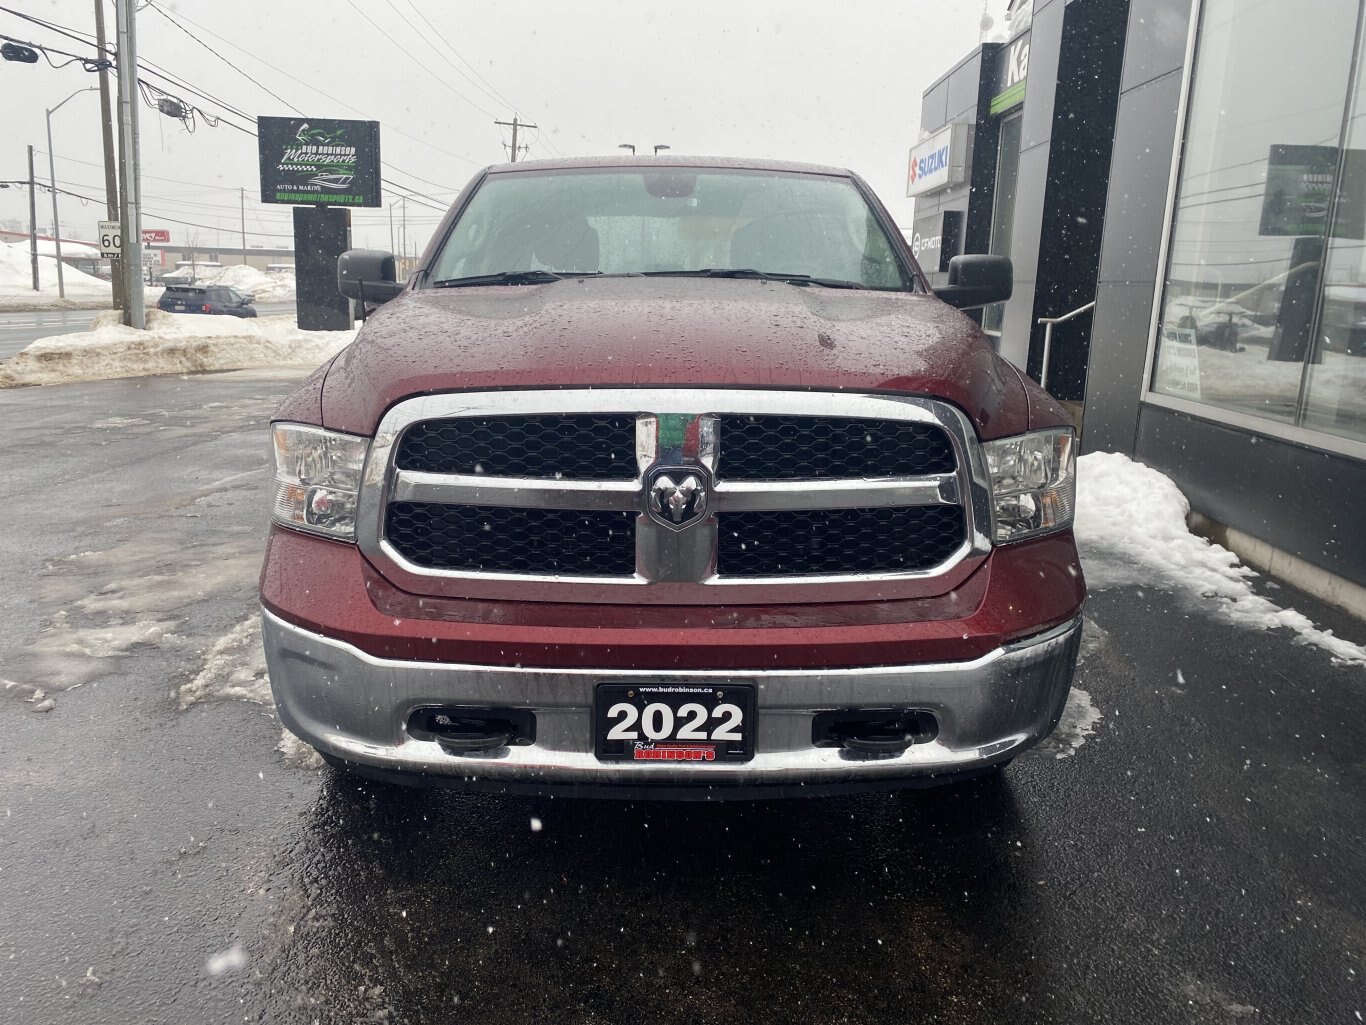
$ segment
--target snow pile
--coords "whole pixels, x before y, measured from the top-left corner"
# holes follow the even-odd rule
[[[1241,564],[1233,553],[1188,531],[1186,520],[1190,504],[1173,482],[1159,472],[1116,453],[1092,453],[1078,459],[1078,487],[1075,531],[1088,583],[1093,588],[1148,584],[1175,592],[1193,592],[1231,624],[1258,629],[1286,628],[1295,632],[1300,642],[1321,647],[1337,661],[1366,666],[1366,648],[1319,629],[1303,614],[1279,606],[1254,592],[1248,581],[1258,574]]]
[[[149,309],[146,332],[122,326],[117,312],[111,310],[96,317],[91,330],[39,340],[8,360],[0,361],[0,388],[163,374],[232,370],[259,367],[316,367],[341,350],[354,338],[355,330],[328,332],[299,330],[290,316],[245,319],[223,316],[171,314]]]
[[[277,272],[265,272],[250,266],[238,264],[223,267],[200,270],[196,277],[195,284],[212,284],[235,288],[239,292],[253,295],[255,302],[271,302],[293,300],[296,296],[296,280],[293,270]]]
[[[58,294],[56,262],[54,257],[42,255],[40,243],[39,269],[40,289],[36,293],[32,288],[31,254],[28,245],[24,244],[0,244],[0,296],[20,299],[53,296]],[[110,298],[112,293],[110,283],[65,265],[63,269],[63,280],[68,297],[89,298]],[[69,256],[75,254],[64,244],[63,253]]]
[[[204,655],[204,663],[199,673],[175,693],[182,711],[198,703],[237,700],[271,707],[273,703],[262,641],[260,617],[253,613],[213,644]],[[318,752],[284,727],[276,747],[286,767],[307,770],[320,769],[324,763]]]
[[[61,247],[63,256],[68,259],[77,257],[86,258],[99,258],[100,254],[99,247],[93,244],[64,239]],[[54,240],[39,238],[37,242],[37,249],[40,256],[55,257],[57,248]],[[31,248],[27,241],[16,243],[10,243],[10,245],[21,250],[27,258]]]
[[[1072,758],[1094,733],[1102,717],[1102,713],[1095,705],[1089,692],[1074,685],[1070,691],[1061,719],[1054,731],[1030,752],[1037,755],[1051,755],[1056,759]]]
[[[213,644],[205,654],[203,667],[193,679],[179,688],[176,695],[182,710],[198,703],[221,700],[240,700],[269,706],[272,699],[267,677],[258,617],[253,615],[240,623]]]

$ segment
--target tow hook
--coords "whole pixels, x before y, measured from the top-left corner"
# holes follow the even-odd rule
[[[441,706],[417,709],[408,719],[407,732],[416,739],[436,742],[450,754],[475,754],[494,751],[504,747],[531,745],[535,739],[535,715],[529,710],[506,708],[481,708]]]
[[[813,719],[813,744],[819,747],[840,747],[855,753],[869,755],[898,755],[917,744],[932,742],[938,734],[937,718],[926,710],[890,708],[863,708],[819,713]]]

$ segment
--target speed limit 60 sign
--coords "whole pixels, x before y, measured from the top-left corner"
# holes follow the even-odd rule
[[[99,221],[98,226],[99,245],[101,257],[105,259],[115,259],[121,256],[121,242],[120,223],[113,221]]]

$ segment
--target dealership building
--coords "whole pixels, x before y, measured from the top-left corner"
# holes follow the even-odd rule
[[[1009,255],[1016,271],[1013,297],[979,314],[998,349],[1070,407],[1081,425],[1083,451],[1121,451],[1172,476],[1216,536],[1256,565],[1358,611],[1366,604],[1366,1],[1349,0],[1015,0],[1003,18],[1005,29],[952,66],[924,92],[919,140],[912,150],[907,192],[916,198],[912,245],[935,285],[945,283],[951,257],[968,252]]]

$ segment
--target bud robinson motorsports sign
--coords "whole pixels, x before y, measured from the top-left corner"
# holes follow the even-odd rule
[[[295,205],[309,204],[358,207],[381,207],[379,122],[369,121],[272,117],[257,117],[262,202]]]

